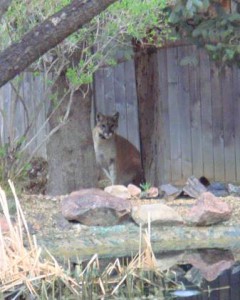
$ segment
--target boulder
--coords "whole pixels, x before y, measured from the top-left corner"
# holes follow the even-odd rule
[[[140,225],[141,224],[144,226],[148,224],[148,221],[150,221],[152,225],[173,225],[182,224],[183,220],[181,216],[169,206],[162,204],[149,204],[151,205],[146,204],[146,205],[137,206],[133,206],[132,211],[132,217],[135,222]]]
[[[141,189],[135,185],[133,184],[129,184],[127,187],[128,191],[132,198],[133,197],[139,197],[141,193]]]
[[[170,184],[165,184],[160,186],[160,190],[164,193],[164,197],[170,200],[174,199],[183,191]]]
[[[228,188],[228,192],[231,194],[236,195],[234,196],[239,196],[240,194],[240,186],[237,186],[229,183],[227,187]]]
[[[119,197],[125,199],[130,199],[131,197],[131,195],[128,189],[128,188],[123,185],[111,185],[113,186],[108,186],[103,190],[106,192],[114,196]]]
[[[150,187],[147,191],[147,196],[150,198],[154,198],[158,197],[159,193],[159,191],[157,187]]]
[[[201,194],[201,195],[197,200],[196,204],[191,208],[186,217],[186,221],[191,224],[199,226],[203,226],[210,225],[218,223],[229,220],[231,216],[232,211],[228,204],[214,196],[211,192],[205,192]]]
[[[225,184],[221,182],[214,182],[210,184],[207,188],[207,190],[217,197],[225,197],[229,195],[229,193]]]
[[[72,221],[77,221],[85,225],[92,226],[109,226],[118,224],[129,218],[131,210],[131,206],[130,201],[125,200],[121,198],[110,195],[110,194],[99,189],[91,188],[93,189],[85,189],[74,192],[62,200],[61,205],[61,210],[63,215],[67,220]]]
[[[183,188],[183,191],[188,195],[193,198],[197,198],[203,193],[207,191],[206,187],[202,184],[202,182],[209,181],[204,177],[202,177],[201,181],[195,177],[194,176],[190,176],[187,180],[186,184]]]

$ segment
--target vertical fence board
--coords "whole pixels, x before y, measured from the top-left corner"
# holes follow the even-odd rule
[[[180,101],[178,93],[179,92],[178,79],[178,55],[177,48],[170,48],[167,53],[168,73],[168,100],[169,108],[170,130],[170,136],[171,150],[170,148],[171,156],[171,166],[172,178],[173,182],[177,182],[181,177],[182,170],[181,169],[181,139],[180,124],[179,105]]]
[[[212,99],[213,120],[212,124],[213,128],[213,145],[214,167],[214,176],[215,180],[220,181],[225,181],[225,173],[224,150],[224,143],[223,120],[223,112],[221,92],[221,78],[219,73],[219,69],[217,68],[216,64],[212,63],[211,65]]]
[[[234,104],[234,109],[235,129],[235,140],[236,158],[236,181],[240,183],[240,83],[240,69],[236,67],[234,67],[233,72],[233,95],[235,106]]]
[[[139,133],[138,114],[138,110],[136,110],[137,106],[136,84],[135,75],[134,63],[132,59],[131,61],[127,61],[124,66],[125,72],[125,85],[126,91],[125,95],[126,99],[127,117],[127,136],[130,141],[139,149],[140,148],[139,137]]]
[[[159,153],[162,153],[162,157],[158,157],[158,164],[159,164],[158,168],[162,175],[162,183],[167,183],[171,182],[171,167],[170,144],[170,122],[169,117],[168,94],[168,81],[167,58],[167,49],[163,48],[158,51],[158,57],[159,81],[158,85],[159,87],[159,114],[160,112],[159,121],[161,124],[159,134],[159,140],[161,140],[161,143],[159,143]]]
[[[115,105],[116,109],[120,114],[120,118],[118,132],[123,137],[127,138],[127,124],[126,120],[127,116],[126,111],[126,107],[127,106],[123,105],[125,97],[125,92],[124,75],[125,77],[124,68],[124,63],[121,63],[114,67],[114,79],[115,99]]]
[[[214,177],[213,166],[213,148],[212,125],[212,114],[211,91],[211,80],[210,75],[209,58],[204,50],[200,50],[200,86],[201,108],[201,120],[202,130],[203,162],[204,174],[208,174],[208,177],[211,181]]]
[[[224,145],[225,167],[225,177],[229,180],[227,181],[235,182],[236,178],[235,165],[235,160],[234,137],[235,133],[234,126],[234,106],[232,88],[233,90],[232,79],[232,72],[229,67],[225,67],[225,69],[222,74],[222,90],[223,112],[223,117],[224,139]]]
[[[100,69],[94,74],[94,95],[95,113],[99,112],[104,113],[105,102],[104,97],[104,68]]]
[[[196,53],[196,65],[189,65],[189,72],[191,75],[189,79],[190,97],[191,108],[190,109],[191,125],[192,147],[192,165],[193,175],[199,177],[203,175],[203,155],[202,138],[201,115],[201,102],[200,95],[199,72],[199,54],[196,50],[196,46],[191,46],[190,49],[191,53]]]
[[[187,178],[192,175],[192,156],[191,137],[190,114],[190,105],[189,82],[189,72],[188,65],[182,65],[181,67],[182,60],[187,58],[190,54],[189,52],[189,48],[186,46],[178,49],[179,76],[179,93],[178,95],[180,119],[181,141],[182,165],[182,174],[183,178]]]
[[[107,67],[108,68],[104,68],[104,113],[108,114],[109,115],[113,114],[115,111],[115,102],[114,87],[113,68]]]

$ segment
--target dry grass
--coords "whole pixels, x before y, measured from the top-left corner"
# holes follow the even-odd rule
[[[98,290],[102,295],[109,295],[113,296],[118,294],[121,287],[132,295],[136,290],[136,286],[142,285],[142,287],[146,285],[154,287],[156,285],[149,275],[151,274],[158,278],[158,288],[161,283],[160,283],[164,276],[158,269],[156,260],[152,248],[149,237],[149,230],[144,235],[144,250],[141,246],[141,237],[140,240],[139,253],[125,264],[121,263],[121,259],[116,259],[115,261],[108,264],[102,272],[100,269],[100,263],[97,255],[94,255],[87,265],[83,272],[80,275],[81,281],[84,288],[89,289],[95,286],[95,294]],[[90,274],[91,279],[89,282],[89,275]]]
[[[11,299],[15,299],[19,295],[30,293],[42,299],[48,299],[49,293],[52,293],[54,300],[56,291],[55,282],[60,280],[63,287],[67,287],[68,292],[75,294],[76,298],[81,296],[87,299],[93,295],[118,295],[120,289],[123,287],[128,290],[135,291],[135,284],[154,286],[154,282],[146,274],[154,273],[160,280],[164,277],[157,269],[157,265],[150,241],[150,234],[151,228],[149,223],[148,229],[144,236],[140,227],[139,248],[139,253],[126,264],[121,264],[120,259],[116,259],[114,263],[110,263],[105,269],[101,271],[98,255],[94,255],[87,265],[84,270],[76,267],[74,271],[74,278],[69,276],[69,268],[67,273],[57,262],[53,256],[49,253],[47,260],[42,258],[42,250],[37,243],[36,239],[30,235],[27,224],[12,182],[9,182],[15,200],[16,208],[16,222],[12,221],[10,216],[7,199],[4,191],[0,187],[0,203],[9,228],[8,233],[3,233],[0,225],[0,292],[5,295],[11,295]],[[145,238],[142,242],[142,236]],[[144,249],[141,248],[144,243]]]
[[[29,233],[27,223],[25,219],[12,182],[9,182],[12,191],[15,199],[16,207],[16,223],[13,223],[10,217],[6,196],[4,191],[0,187],[0,201],[5,218],[6,218],[9,229],[8,234],[3,234],[0,226],[0,290],[2,293],[7,292],[22,292],[28,289],[31,294],[37,295],[36,289],[40,286],[42,279],[46,282],[51,282],[56,279],[61,279],[61,281],[75,293],[77,293],[78,286],[77,282],[67,275],[54,258],[49,254],[49,260],[42,260],[42,249],[38,246],[36,241]]]

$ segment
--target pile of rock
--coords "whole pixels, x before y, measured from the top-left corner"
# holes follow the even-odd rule
[[[110,226],[122,223],[128,221],[133,221],[139,225],[146,226],[151,223],[151,225],[165,225],[169,226],[178,225],[185,225],[206,226],[216,224],[230,219],[232,211],[228,204],[216,197],[203,186],[199,188],[199,183],[193,178],[191,178],[187,188],[183,189],[183,191],[192,193],[197,199],[196,203],[190,208],[187,214],[184,218],[173,208],[165,204],[160,203],[140,205],[132,205],[129,199],[141,197],[141,189],[131,184],[127,187],[121,186],[112,186],[105,188],[105,191],[98,189],[85,189],[78,191],[72,193],[61,201],[61,208],[63,216],[70,221],[76,221],[89,226]],[[149,190],[149,197],[156,198],[159,194],[158,188],[153,188]],[[161,192],[169,193],[170,187],[163,186]],[[180,192],[172,189],[173,195],[178,196]]]

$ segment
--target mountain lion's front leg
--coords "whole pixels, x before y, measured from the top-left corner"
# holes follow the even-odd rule
[[[110,163],[109,168],[110,178],[112,185],[118,184],[117,183],[117,172],[116,163],[114,159],[110,159]]]

